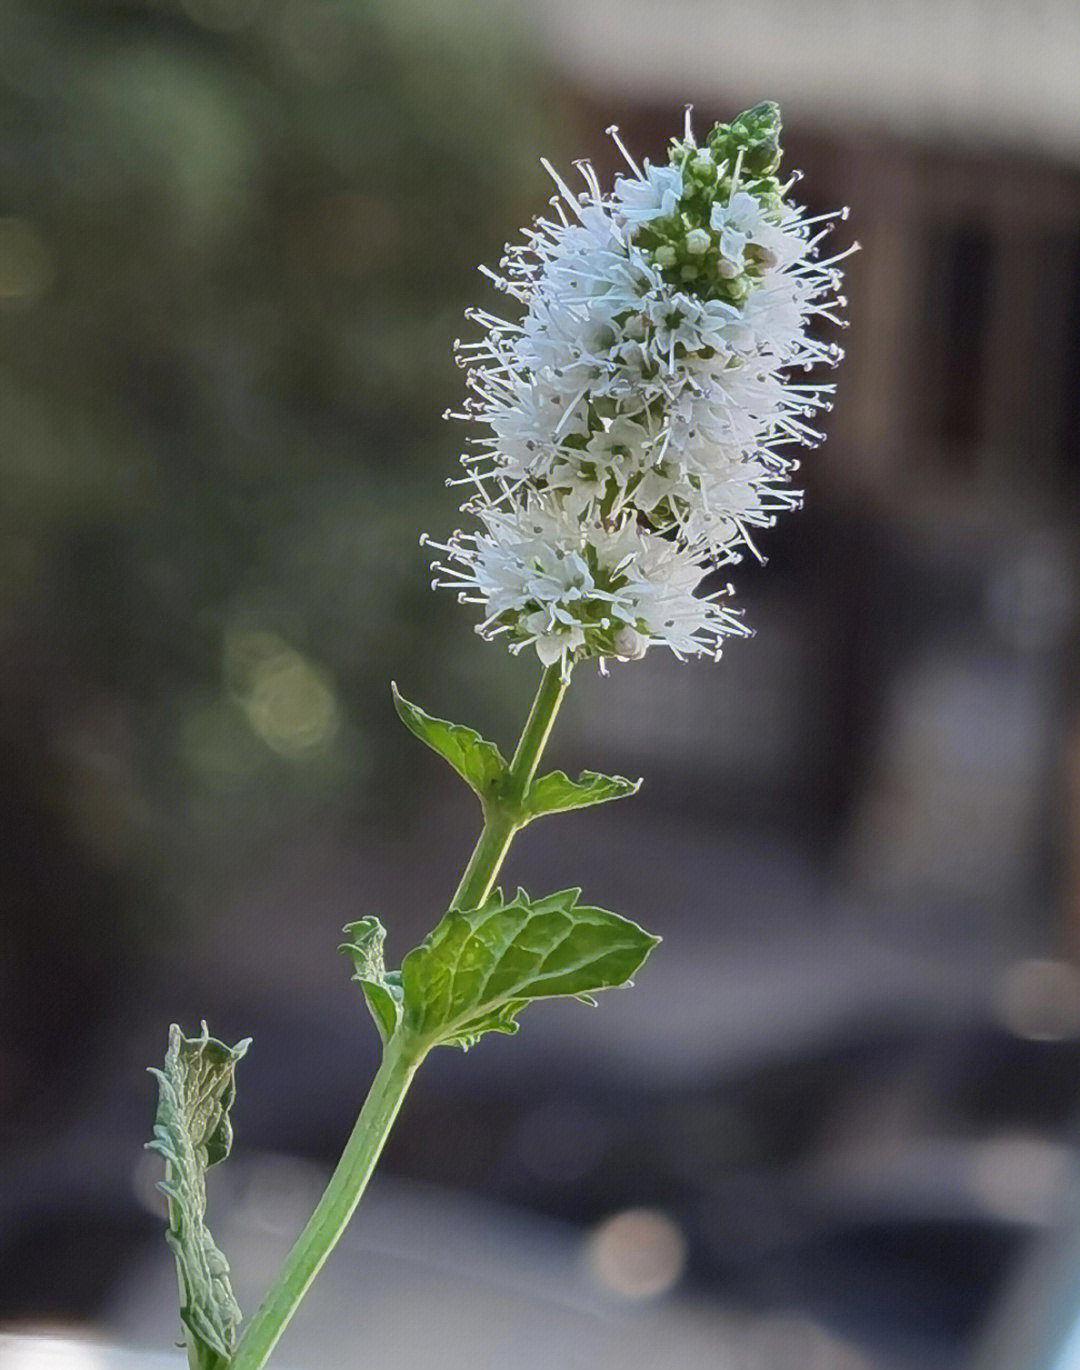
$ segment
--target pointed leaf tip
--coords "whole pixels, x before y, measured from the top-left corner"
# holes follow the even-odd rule
[[[632,780],[619,776],[608,776],[590,771],[583,771],[575,782],[564,771],[554,771],[534,780],[526,797],[524,807],[529,819],[548,813],[561,812],[627,797],[637,793],[642,783],[641,779]]]
[[[492,796],[507,772],[507,764],[498,748],[472,729],[430,715],[404,698],[392,681],[392,695],[396,711],[404,724],[413,734],[443,757],[483,801]]]

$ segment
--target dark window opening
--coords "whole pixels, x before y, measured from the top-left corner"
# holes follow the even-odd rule
[[[989,231],[974,225],[962,224],[943,231],[940,225],[934,227],[927,257],[926,304],[928,319],[927,338],[931,341],[931,355],[926,359],[938,368],[937,383],[930,388],[932,411],[927,414],[927,436],[940,444],[942,461],[958,475],[971,469],[982,434],[982,396],[986,357],[986,340],[993,244]]]

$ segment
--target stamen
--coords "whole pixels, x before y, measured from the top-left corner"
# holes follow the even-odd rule
[[[640,169],[624,145],[619,135],[618,125],[612,124],[605,131],[607,135],[611,137],[621,155],[639,180],[643,180],[644,178]]]

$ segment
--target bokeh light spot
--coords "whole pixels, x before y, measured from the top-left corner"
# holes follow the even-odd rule
[[[326,745],[338,734],[341,718],[332,681],[327,673],[273,634],[253,629],[233,633],[226,639],[226,674],[234,695],[244,711],[253,730],[272,750],[296,758]]]
[[[624,1211],[605,1220],[593,1233],[589,1242],[589,1264],[595,1278],[604,1288],[625,1299],[636,1300],[656,1298],[670,1291],[682,1275],[687,1259],[686,1241],[681,1229],[669,1216],[655,1210],[637,1209]]]

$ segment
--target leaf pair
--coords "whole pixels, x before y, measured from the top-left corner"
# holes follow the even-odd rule
[[[422,1051],[436,1045],[456,1045],[466,1050],[487,1032],[516,1033],[518,1012],[528,1003],[540,998],[575,997],[589,1001],[594,992],[627,984],[658,940],[631,921],[601,909],[577,904],[580,891],[572,888],[533,902],[522,890],[508,903],[497,890],[478,910],[451,910],[421,945],[405,957],[400,972],[385,972],[382,957],[383,929],[376,919],[367,918],[346,928],[353,940],[342,948],[352,956],[368,1005],[385,1042],[400,1026]]]
[[[202,1370],[223,1370],[234,1348],[241,1315],[231,1289],[228,1264],[205,1224],[205,1170],[228,1156],[233,1139],[229,1112],[235,1097],[235,1066],[248,1049],[249,1038],[231,1048],[209,1036],[205,1022],[200,1037],[186,1038],[177,1025],[171,1025],[164,1070],[152,1069],[160,1087],[153,1138],[146,1146],[163,1157],[166,1165],[165,1179],[158,1186],[169,1198],[169,1227],[165,1236],[176,1257],[180,1289],[180,1316],[187,1329],[191,1364]]]
[[[484,739],[472,729],[431,716],[405,699],[392,684],[395,708],[399,716],[412,733],[444,758],[475,792],[485,807],[509,800],[504,792],[509,766],[496,745]],[[639,788],[642,781],[584,771],[575,782],[562,771],[555,771],[533,780],[515,815],[520,826],[544,814],[566,811],[633,795]]]

